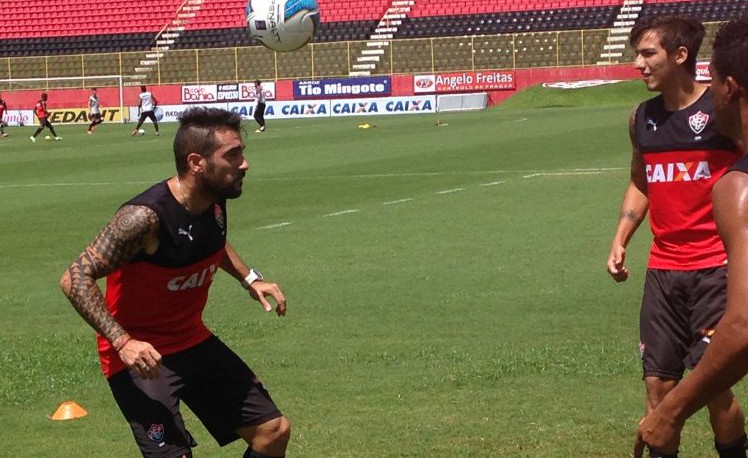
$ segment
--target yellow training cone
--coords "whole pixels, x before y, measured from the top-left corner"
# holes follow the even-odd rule
[[[58,421],[61,420],[67,420],[79,418],[86,416],[88,412],[74,401],[67,401],[62,403],[52,415],[48,416],[49,419]]]

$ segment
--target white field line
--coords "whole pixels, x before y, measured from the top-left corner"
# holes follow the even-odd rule
[[[272,224],[259,227],[257,229],[265,230],[266,229],[274,229],[283,227],[288,226],[292,224],[291,222],[282,222],[280,223]]]
[[[332,217],[345,215],[359,212],[359,210],[357,209],[346,209],[348,210],[344,210],[336,212],[323,215],[323,217]]]
[[[383,174],[332,175],[305,177],[276,178],[272,177],[250,177],[250,180],[265,181],[288,181],[311,180],[352,179],[401,178],[413,177],[474,175],[523,174],[522,178],[529,178],[547,176],[580,175],[622,171],[627,168],[597,168],[595,169],[567,169],[545,170],[499,170],[452,172],[395,173]],[[152,181],[144,181],[104,182],[81,182],[75,183],[63,182],[17,184],[0,184],[0,189],[19,188],[30,188],[88,186],[148,185],[156,182],[160,179],[155,177]]]
[[[437,195],[441,195],[458,192],[465,190],[465,188],[451,188],[453,189],[449,189],[436,192]]]
[[[393,201],[383,202],[382,205],[392,205],[404,203],[414,200],[411,198],[405,198],[403,199],[395,200]]]
[[[484,187],[490,186],[493,186],[506,183],[504,182],[506,181],[493,181],[495,182],[491,182],[478,185]]]
[[[71,183],[42,183],[20,184],[8,184],[6,185],[0,184],[0,188],[20,188],[55,187],[94,186],[92,187],[101,186],[110,186],[133,185],[138,185],[153,184],[159,180],[155,180],[153,181],[137,181],[115,182],[93,182]]]
[[[537,172],[522,176],[522,178],[531,178],[549,176],[563,176],[586,175],[590,175],[606,173],[612,171],[617,171],[624,170],[621,168],[601,168],[599,169],[578,169],[570,171],[553,171]]]

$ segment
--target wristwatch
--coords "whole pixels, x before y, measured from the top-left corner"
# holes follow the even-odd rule
[[[253,269],[250,269],[250,273],[246,276],[242,282],[242,285],[246,288],[247,288],[254,282],[258,280],[262,280],[264,278],[262,274],[260,272]]]

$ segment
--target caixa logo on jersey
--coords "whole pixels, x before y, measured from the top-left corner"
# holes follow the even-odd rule
[[[175,292],[198,288],[210,285],[210,284],[217,269],[217,264],[212,264],[197,272],[191,273],[191,274],[174,277],[167,282],[167,288],[171,291]]]
[[[689,162],[685,163],[679,162],[651,164],[646,164],[646,177],[648,183],[673,182],[685,182],[702,180],[706,180],[712,177],[709,165],[707,161],[700,161],[698,162]]]

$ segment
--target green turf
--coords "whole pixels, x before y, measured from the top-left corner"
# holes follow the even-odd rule
[[[643,226],[628,253],[633,277],[626,284],[615,285],[605,272],[605,262],[628,175],[627,113],[642,94],[631,92],[629,101],[614,88],[599,104],[537,109],[539,93],[513,102],[516,106],[471,113],[269,122],[267,133],[247,136],[250,170],[243,197],[229,204],[230,239],[247,261],[284,287],[291,308],[284,320],[262,312],[226,274],[217,276],[205,317],[210,326],[252,365],[294,425],[288,457],[527,457],[628,456],[643,397],[638,358],[638,306],[649,235]],[[173,172],[170,148],[175,125],[163,125],[163,136],[129,137],[129,127],[109,124],[87,137],[83,127],[59,127],[63,142],[29,142],[30,127],[9,129],[11,137],[0,140],[0,231],[2,235],[0,321],[0,457],[137,457],[133,441],[99,372],[92,332],[62,296],[57,285],[62,270],[94,236],[120,203]],[[686,426],[683,456],[709,456],[712,438],[703,413]],[[200,444],[195,456],[241,456],[240,443],[220,450],[188,411],[187,423]],[[90,411],[88,418],[58,423],[46,418],[61,401],[74,399]],[[375,129],[357,129],[362,122],[378,124]],[[436,128],[437,118],[450,125]],[[546,106],[555,104],[549,91]]]

